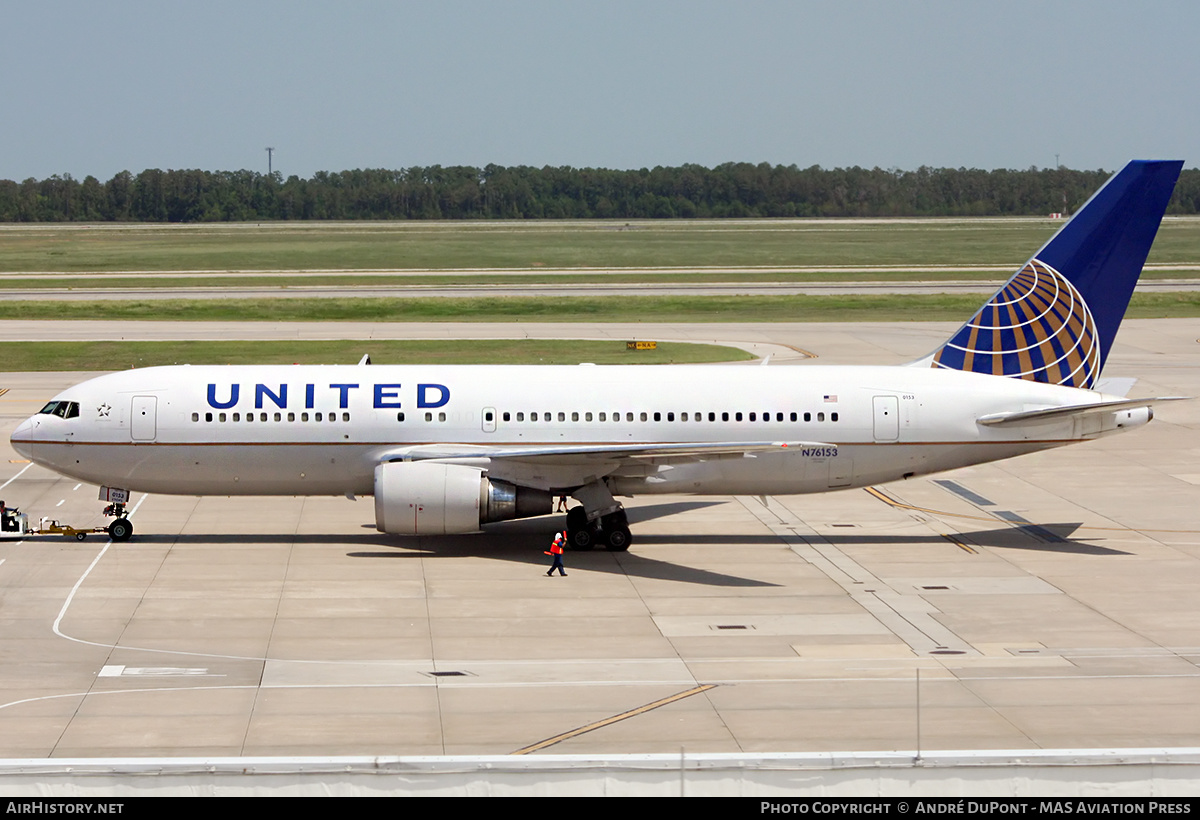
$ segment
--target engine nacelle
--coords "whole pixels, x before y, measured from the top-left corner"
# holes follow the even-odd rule
[[[388,462],[375,467],[374,490],[376,526],[379,531],[392,534],[425,535],[468,533],[478,531],[482,524],[551,513],[553,504],[552,497],[547,491],[518,486],[486,477],[481,468],[463,465],[425,462]]]

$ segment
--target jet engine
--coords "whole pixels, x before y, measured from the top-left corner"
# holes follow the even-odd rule
[[[408,535],[434,535],[477,532],[482,524],[551,513],[553,502],[549,492],[489,479],[479,467],[423,461],[419,462],[390,462],[376,465],[374,479],[376,527],[380,532]]]

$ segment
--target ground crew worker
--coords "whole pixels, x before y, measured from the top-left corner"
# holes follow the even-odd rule
[[[552,556],[553,562],[546,576],[552,576],[555,569],[557,568],[561,576],[566,576],[562,558],[564,550],[566,534],[565,531],[556,534],[549,551],[546,553]]]

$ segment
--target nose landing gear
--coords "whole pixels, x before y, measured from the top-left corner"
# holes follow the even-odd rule
[[[100,487],[100,500],[110,502],[103,512],[104,516],[117,519],[105,528],[112,540],[116,542],[128,541],[133,536],[133,526],[127,517],[125,509],[130,497],[130,491],[118,488]]]
[[[121,511],[117,519],[106,527],[107,532],[114,542],[120,542],[127,541],[132,537],[133,531],[133,526],[129,519],[124,517],[123,511]]]

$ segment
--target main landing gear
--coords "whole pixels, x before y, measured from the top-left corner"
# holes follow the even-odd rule
[[[572,494],[582,505],[567,511],[568,543],[571,549],[578,551],[588,551],[600,545],[612,552],[622,552],[628,550],[632,539],[625,510],[612,496],[607,487],[602,483],[597,482],[583,487]]]

